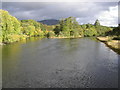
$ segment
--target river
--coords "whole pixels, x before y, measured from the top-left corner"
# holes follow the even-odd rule
[[[5,45],[2,47],[2,87],[5,88],[118,88],[118,60],[120,59],[120,55],[119,55],[109,48],[103,43],[96,40],[97,39],[89,38],[67,39],[48,39],[33,38],[15,43],[9,45]]]

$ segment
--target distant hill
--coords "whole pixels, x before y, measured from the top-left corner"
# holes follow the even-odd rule
[[[48,25],[55,25],[59,23],[59,20],[53,19],[50,19],[46,20],[38,21],[38,22]]]

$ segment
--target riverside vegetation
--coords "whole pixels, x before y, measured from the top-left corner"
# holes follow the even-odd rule
[[[117,27],[109,27],[100,25],[100,24],[99,20],[96,20],[94,24],[87,24],[79,25],[79,24],[76,20],[76,18],[72,17],[64,18],[66,19],[61,19],[57,25],[46,25],[38,22],[34,20],[19,20],[16,18],[10,15],[8,11],[2,10],[0,10],[0,29],[1,27],[0,34],[0,44],[6,44],[16,42],[29,37],[39,37],[44,38],[42,37],[53,38],[70,38],[87,37],[91,37],[93,36],[98,37],[99,40],[104,41],[103,39],[105,39],[106,43],[111,46],[116,46],[112,48],[120,49],[119,45],[120,44],[115,42],[120,42],[120,25]]]
[[[112,29],[112,31],[106,32],[106,36],[104,37],[97,37],[97,39],[103,42],[108,46],[113,49],[113,50],[118,52],[120,55],[120,23],[119,26]]]

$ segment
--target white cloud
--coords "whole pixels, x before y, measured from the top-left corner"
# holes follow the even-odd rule
[[[58,2],[60,3],[56,2],[4,2],[1,9],[9,11],[10,14],[16,17],[21,20],[22,19],[33,19],[37,21],[43,20],[46,19],[57,19],[66,18],[72,16],[77,18],[77,20],[80,24],[93,23],[94,23],[96,19],[100,19],[102,25],[112,25],[112,26],[118,22],[116,22],[117,20],[116,15],[117,7],[114,7],[119,3],[115,2]]]
[[[115,7],[109,7],[109,10],[104,11],[100,12],[97,16],[96,14],[96,19],[97,17],[100,21],[101,25],[110,26],[118,26],[118,6],[113,6]]]

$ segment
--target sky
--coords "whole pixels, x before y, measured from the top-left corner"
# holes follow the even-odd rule
[[[21,20],[24,19],[35,19],[33,20],[39,21],[47,19],[58,19],[66,18],[71,16],[76,17],[76,19],[79,23],[80,24],[85,24],[90,23],[94,24],[95,20],[98,19],[100,21],[101,25],[108,26],[117,26],[118,24],[118,2],[3,2],[2,5],[2,9],[5,10],[9,11],[10,14]]]

